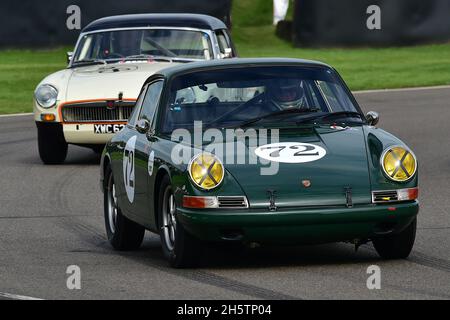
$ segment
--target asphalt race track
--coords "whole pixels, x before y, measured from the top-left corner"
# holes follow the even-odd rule
[[[209,248],[201,268],[194,270],[175,270],[168,267],[162,255],[158,236],[148,234],[140,251],[122,253],[113,251],[105,239],[102,198],[98,183],[99,157],[89,150],[70,146],[67,164],[56,166],[44,166],[38,157],[35,126],[30,116],[0,118],[0,297],[9,297],[5,293],[45,299],[307,299],[404,299],[450,299],[450,89],[428,89],[422,90],[364,93],[355,95],[365,111],[374,110],[380,113],[380,126],[397,135],[415,151],[420,163],[420,194],[421,206],[416,243],[410,259],[402,261],[384,261],[379,258],[370,244],[362,247],[355,253],[354,247],[348,244],[334,244],[317,246],[260,248],[236,252],[228,248]],[[69,290],[66,286],[66,267],[77,264],[81,269],[81,290]],[[381,290],[367,290],[367,267],[374,264],[381,268]]]

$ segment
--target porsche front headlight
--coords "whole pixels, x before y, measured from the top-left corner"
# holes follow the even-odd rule
[[[38,87],[35,92],[35,97],[40,106],[47,109],[52,107],[56,104],[58,93],[57,89],[50,85],[45,84]]]
[[[399,182],[405,182],[412,178],[416,172],[417,166],[417,161],[415,155],[411,151],[406,148],[399,146],[394,146],[385,150],[381,158],[382,166],[384,172],[388,178],[394,181]]]
[[[191,180],[195,183],[195,185],[202,189],[209,190],[213,189],[220,185],[224,177],[224,168],[222,163],[219,158],[212,154],[206,153],[201,153],[193,157],[190,163],[188,169]]]

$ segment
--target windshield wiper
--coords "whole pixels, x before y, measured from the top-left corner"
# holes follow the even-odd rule
[[[304,119],[300,119],[299,122],[305,122],[318,120],[322,120],[330,118],[339,117],[343,116],[354,117],[356,116],[362,120],[366,119],[358,112],[354,111],[337,111],[339,112],[325,113],[320,114],[312,117],[308,117]]]
[[[136,60],[143,59],[151,59],[155,57],[153,55],[145,54],[137,54],[139,55],[135,55],[127,56],[126,55],[125,60],[129,60],[138,59]]]
[[[83,66],[90,65],[103,64],[107,64],[106,60],[100,59],[88,59],[84,60],[81,60],[74,62],[73,66],[77,66],[81,65]]]
[[[293,114],[301,114],[314,113],[320,110],[315,108],[311,109],[307,109],[293,108],[291,109],[286,109],[279,111],[271,113],[252,119],[243,122],[238,125],[241,128],[243,128],[260,121],[266,119],[279,116]]]
[[[122,61],[142,60],[149,60],[164,61],[173,62],[173,60],[172,58],[156,56],[151,55],[147,54],[138,54],[140,55],[136,55],[128,56],[121,60]]]
[[[157,56],[146,54],[141,54],[139,55],[128,56],[123,59],[120,60],[122,61],[143,60],[165,61],[168,62],[191,62],[196,60],[194,59],[175,57]]]

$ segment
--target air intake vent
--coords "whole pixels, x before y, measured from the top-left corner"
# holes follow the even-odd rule
[[[372,199],[373,203],[384,203],[398,201],[398,195],[397,191],[393,190],[395,191],[376,191],[372,192]]]
[[[130,116],[136,102],[119,102],[117,101],[113,103],[108,108],[106,100],[105,102],[101,102],[85,103],[64,105],[62,108],[63,121],[67,123],[100,122],[126,122]]]
[[[219,208],[228,208],[232,209],[237,208],[248,208],[248,203],[246,197],[242,196],[219,196],[218,198]]]

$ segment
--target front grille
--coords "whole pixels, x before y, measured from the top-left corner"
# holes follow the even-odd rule
[[[86,122],[126,122],[131,115],[135,102],[121,102],[115,101],[113,106],[110,108],[107,107],[107,101],[103,102],[87,103],[63,105],[62,109],[63,122],[81,123]]]
[[[372,202],[375,203],[383,203],[396,201],[398,200],[398,196],[397,191],[393,190],[395,191],[376,191],[372,192]]]
[[[242,196],[219,196],[218,199],[219,208],[248,208],[248,203],[246,197]]]

